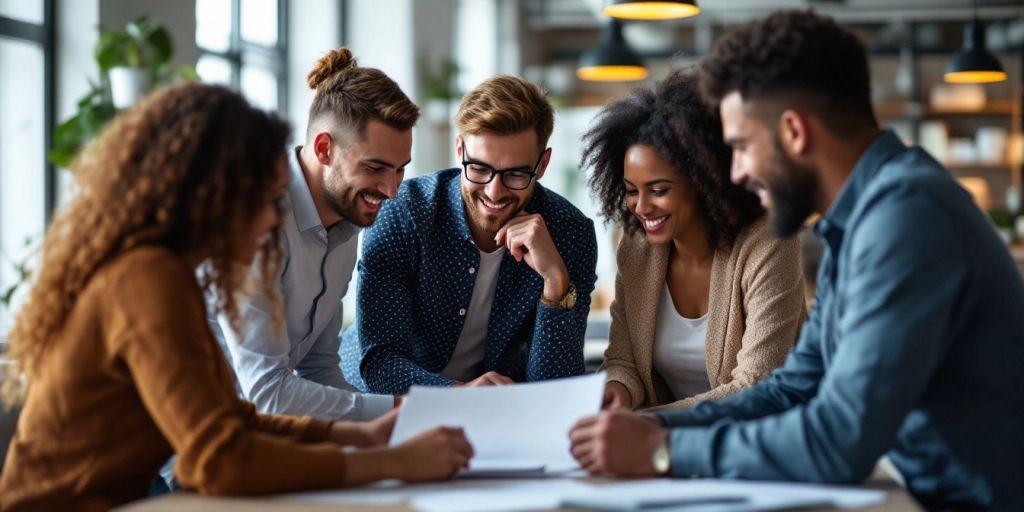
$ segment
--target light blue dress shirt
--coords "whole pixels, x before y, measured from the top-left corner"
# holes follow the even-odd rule
[[[265,296],[257,295],[241,308],[243,331],[241,335],[232,330],[226,317],[220,314],[211,327],[224,348],[235,371],[242,394],[262,412],[306,416],[329,420],[368,420],[384,414],[393,407],[393,396],[361,394],[345,380],[340,368],[339,335],[343,319],[342,298],[347,291],[356,261],[359,229],[345,220],[328,230],[322,225],[298,160],[299,147],[290,154],[291,177],[282,215],[283,253],[282,274],[277,278],[284,305],[284,326],[276,332],[272,324],[272,315]],[[253,278],[259,278],[258,265],[253,265]]]
[[[761,383],[727,399],[658,415],[671,430],[672,471],[675,475],[843,483],[863,481],[881,455],[888,455],[915,497],[930,509],[1024,510],[1024,383],[1019,372],[1024,365],[1024,284],[1008,252],[984,215],[944,168],[919,148],[907,149],[892,132],[882,132],[861,157],[833,205],[815,229],[825,246],[814,304],[799,341],[783,367]]]

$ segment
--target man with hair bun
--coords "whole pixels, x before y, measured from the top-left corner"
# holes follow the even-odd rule
[[[378,393],[404,393],[413,385],[499,385],[583,374],[583,338],[595,279],[596,239],[592,221],[563,198],[539,184],[547,169],[551,154],[547,144],[553,128],[554,109],[539,87],[514,76],[498,76],[481,83],[462,99],[456,118],[455,149],[462,166],[418,177],[403,184],[397,198],[383,206],[378,223],[366,232],[360,261],[356,323],[342,335],[343,368],[350,381]]]
[[[263,412],[311,416],[327,420],[379,420],[366,424],[364,444],[380,444],[387,440],[395,415],[387,413],[398,403],[395,396],[363,394],[346,382],[340,368],[338,345],[343,316],[341,300],[346,293],[356,261],[359,229],[372,225],[384,203],[395,197],[411,155],[412,130],[420,111],[392,79],[378,69],[359,66],[349,49],[337,48],[320,57],[306,79],[316,94],[310,108],[304,144],[289,151],[290,183],[282,205],[282,271],[273,277],[284,301],[284,324],[275,331],[272,321],[276,313],[263,295],[251,296],[241,309],[242,331],[232,329],[227,318],[221,315],[213,326],[236,373],[241,393]]]

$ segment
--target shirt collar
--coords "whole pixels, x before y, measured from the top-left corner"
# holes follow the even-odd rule
[[[836,199],[824,216],[815,226],[815,232],[835,249],[847,227],[848,221],[860,196],[880,170],[884,162],[900,151],[904,151],[906,147],[892,130],[884,130],[872,142],[858,160]]]
[[[289,194],[292,210],[296,220],[296,224],[300,231],[306,231],[316,229],[324,229],[311,194],[306,178],[301,166],[300,157],[302,146],[296,146],[291,153],[290,163],[291,175],[289,183]],[[346,220],[342,220],[329,231],[338,232],[342,239],[346,240],[358,232],[358,228]]]

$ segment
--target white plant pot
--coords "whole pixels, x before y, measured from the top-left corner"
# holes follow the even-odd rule
[[[148,90],[150,86],[149,72],[144,68],[115,67],[110,69],[108,74],[110,82],[112,100],[115,107],[121,109],[133,106]]]
[[[430,123],[436,125],[444,125],[450,122],[449,116],[450,102],[445,99],[431,98],[426,100],[423,109],[424,118]]]

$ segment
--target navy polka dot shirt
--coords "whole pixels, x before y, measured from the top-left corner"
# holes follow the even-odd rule
[[[341,337],[342,368],[348,381],[363,390],[391,394],[406,393],[411,385],[451,385],[454,381],[439,374],[448,364],[462,330],[476,278],[480,255],[469,231],[460,190],[461,169],[454,168],[404,181],[396,198],[385,202],[373,226],[365,230],[358,275],[356,321]],[[544,280],[524,262],[518,263],[507,252],[502,260],[487,329],[484,371],[496,371],[521,383],[583,374],[583,341],[596,275],[597,246],[593,222],[565,199],[538,184],[524,210],[541,215],[577,289],[577,303],[569,311],[540,303]]]

